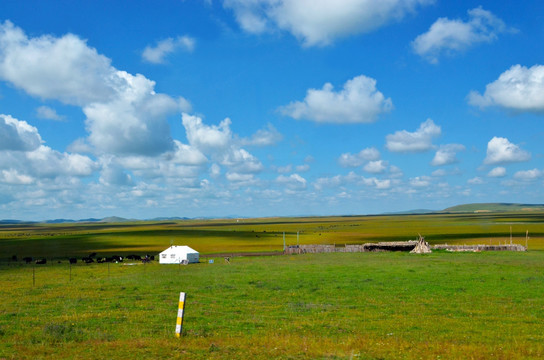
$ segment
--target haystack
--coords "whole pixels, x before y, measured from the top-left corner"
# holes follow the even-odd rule
[[[429,245],[421,235],[419,235],[419,239],[415,247],[410,253],[416,253],[421,254],[430,253],[432,252],[430,247]]]

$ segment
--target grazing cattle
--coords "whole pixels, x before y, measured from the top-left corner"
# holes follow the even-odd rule
[[[87,264],[89,263],[93,263],[95,261],[92,258],[88,257],[84,257],[83,256],[82,261]]]
[[[77,262],[77,258],[69,258],[69,263],[72,264],[76,264]]]
[[[118,262],[122,262],[123,261],[123,257],[122,256],[114,255],[110,258],[112,258],[112,261]]]
[[[150,260],[153,261],[155,260],[155,256],[153,254],[151,257],[150,255]]]
[[[35,264],[42,265],[47,263],[47,260],[45,259],[37,259],[35,262]]]
[[[132,254],[130,255],[129,256],[128,254],[127,259],[134,260],[142,260],[141,256]]]
[[[98,263],[104,263],[105,262],[105,258],[100,258],[95,261]]]
[[[25,257],[21,260],[25,261],[26,264],[28,264],[32,262],[33,260],[33,258],[31,257]]]
[[[97,255],[96,252],[91,253],[88,257],[89,258],[97,257],[95,256]]]
[[[11,260],[16,262],[18,259],[17,260],[17,255],[13,255],[11,258]]]

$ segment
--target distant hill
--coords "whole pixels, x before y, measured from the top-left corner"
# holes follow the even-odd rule
[[[438,211],[426,209],[414,209],[412,210],[403,211],[393,212],[387,212],[380,215],[409,215],[426,214],[435,213]]]
[[[100,222],[113,223],[117,223],[135,221],[139,221],[137,220],[133,220],[115,216],[111,216],[113,217],[107,217],[100,220]]]
[[[544,204],[528,204],[506,203],[473,203],[471,204],[467,204],[454,206],[443,210],[443,212],[505,212],[528,211],[544,211]]]

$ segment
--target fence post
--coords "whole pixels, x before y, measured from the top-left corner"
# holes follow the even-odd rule
[[[181,337],[182,332],[182,328],[184,312],[186,294],[184,292],[180,292],[179,304],[178,308],[178,312],[176,324],[176,328],[175,333],[176,333],[176,337]]]

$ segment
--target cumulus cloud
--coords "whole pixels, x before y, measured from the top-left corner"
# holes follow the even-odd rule
[[[535,112],[539,113],[544,112],[544,65],[535,65],[530,68],[525,67],[518,64],[513,66],[508,70],[501,74],[497,80],[487,85],[483,95],[475,91],[470,92],[468,96],[468,102],[472,105],[484,108],[490,106],[498,106],[510,110],[518,112]]]
[[[4,150],[25,151],[35,150],[41,145],[42,141],[37,129],[26,122],[18,120],[9,115],[0,114],[0,151]]]
[[[432,139],[441,135],[441,128],[434,123],[432,119],[426,119],[415,132],[409,132],[405,130],[395,132],[394,134],[390,134],[386,136],[386,146],[389,151],[396,152],[407,152],[414,153],[427,151],[433,147]]]
[[[227,148],[232,143],[232,133],[230,129],[231,120],[229,118],[225,118],[219,125],[206,125],[200,117],[183,113],[182,116],[182,123],[186,131],[186,135],[189,143],[204,152],[220,151]]]
[[[158,41],[155,46],[147,46],[142,53],[142,58],[147,62],[155,64],[161,64],[165,62],[165,58],[170,54],[178,50],[179,49],[191,52],[194,50],[195,44],[195,39],[191,37],[187,36],[179,36],[176,38],[169,38],[162,40]]]
[[[542,177],[544,174],[544,172],[536,168],[531,170],[519,171],[514,174],[514,178],[518,180],[526,181],[530,181],[535,180]]]
[[[341,166],[346,167],[357,167],[363,164],[368,161],[374,161],[380,159],[380,153],[376,148],[372,147],[370,148],[366,148],[360,151],[359,153],[355,154],[348,153],[344,153],[339,157],[338,162]]]
[[[459,161],[456,157],[457,152],[465,150],[465,146],[460,144],[449,144],[445,145],[441,145],[430,164],[436,166],[446,165],[456,163]]]
[[[67,104],[81,106],[86,116],[86,127],[90,134],[88,140],[89,144],[94,146],[99,153],[110,153],[151,155],[158,154],[173,148],[166,116],[176,111],[188,109],[189,105],[185,98],[175,99],[163,94],[157,94],[154,90],[155,83],[139,74],[134,75],[118,70],[111,65],[111,60],[87,45],[85,41],[72,34],[68,34],[61,37],[45,36],[30,38],[19,28],[7,21],[0,25],[0,79],[7,81],[29,94],[40,98],[57,100]]]
[[[377,160],[375,161],[371,161],[364,166],[363,170],[369,173],[376,174],[378,174],[382,173],[386,170],[388,163],[385,161],[381,160]]]
[[[343,1],[309,0],[224,0],[224,7],[233,10],[236,20],[242,29],[248,32],[257,34],[278,29],[290,32],[306,46],[323,46],[331,44],[335,39],[345,37],[350,35],[370,32],[392,21],[397,21],[401,19],[408,13],[412,13],[419,7],[433,2],[433,0],[398,0],[380,1],[358,0]]]
[[[280,108],[280,112],[295,119],[305,119],[317,122],[326,123],[370,123],[376,121],[380,114],[390,112],[393,106],[390,98],[386,98],[381,92],[376,89],[376,80],[362,75],[349,80],[345,83],[342,90],[335,92],[332,84],[326,83],[322,89],[309,89],[304,100],[293,102]]]
[[[490,172],[486,175],[489,177],[502,177],[506,176],[506,169],[503,167],[496,167],[489,171]]]
[[[0,181],[7,184],[18,185],[27,185],[32,183],[36,180],[29,175],[21,174],[15,169],[9,169],[0,171]]]
[[[484,160],[484,164],[496,164],[528,161],[531,157],[530,153],[526,151],[521,149],[519,146],[512,143],[506,138],[498,137],[494,137],[488,142],[487,151],[487,155]]]
[[[466,22],[459,19],[453,20],[446,18],[439,18],[430,28],[427,32],[418,36],[412,43],[412,47],[417,54],[425,58],[432,63],[437,63],[440,56],[444,53],[448,55],[465,50],[478,43],[490,42],[496,39],[499,34],[510,30],[503,21],[488,11],[479,7],[468,11],[469,18]]]
[[[230,128],[231,120],[227,118],[221,121],[219,125],[206,125],[200,117],[182,113],[182,123],[185,128],[188,141],[190,145],[200,151],[205,155],[209,155],[213,161],[229,168],[234,177],[241,174],[255,173],[260,172],[263,168],[262,163],[254,156],[246,150],[240,147],[240,143],[236,139]]]

